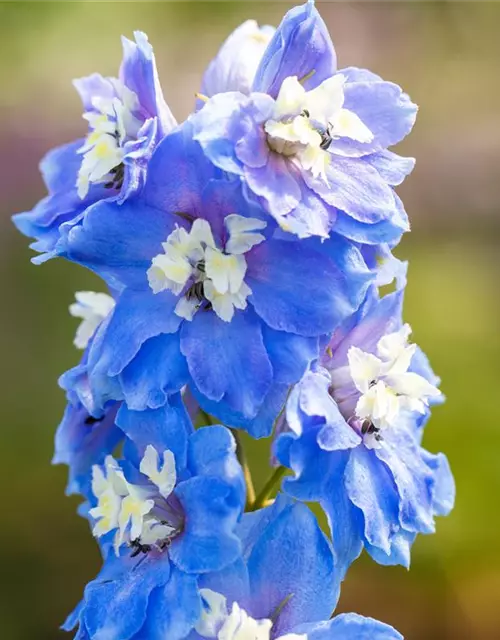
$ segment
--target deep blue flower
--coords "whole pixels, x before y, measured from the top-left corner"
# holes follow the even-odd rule
[[[127,434],[138,436],[134,441],[126,439],[120,460],[108,454],[103,465],[93,465],[87,515],[101,544],[104,564],[99,576],[87,585],[82,602],[64,624],[67,630],[79,625],[78,638],[106,638],[113,640],[176,638],[187,634],[200,615],[200,598],[197,588],[197,578],[204,573],[220,571],[237,560],[241,553],[241,543],[235,532],[245,502],[245,491],[241,468],[236,460],[234,439],[225,427],[212,425],[187,434],[184,422],[177,422],[171,413],[165,425],[160,412],[133,413],[122,407],[118,418]]]
[[[284,489],[298,499],[318,501],[328,515],[339,571],[343,574],[364,546],[376,561],[382,564],[402,564],[409,567],[411,546],[418,533],[432,533],[435,529],[434,516],[448,514],[454,503],[454,483],[445,455],[433,455],[421,447],[422,429],[429,415],[429,406],[443,398],[436,386],[438,382],[422,352],[407,342],[411,328],[401,323],[402,290],[379,299],[374,289],[360,310],[335,333],[322,358],[293,390],[287,403],[286,424],[288,432],[279,434],[276,445],[276,456],[281,463],[295,471],[295,477],[284,480]]]
[[[290,385],[298,381],[317,354],[319,337],[330,333],[358,307],[373,276],[357,248],[337,235],[323,242],[313,238],[300,241],[294,236],[283,232],[258,206],[245,201],[239,180],[228,180],[206,160],[198,144],[194,142],[189,121],[160,142],[150,162],[147,182],[140,197],[119,205],[107,202],[98,203],[88,210],[84,223],[68,233],[66,255],[99,273],[117,294],[116,306],[99,327],[88,353],[88,375],[93,396],[102,409],[108,400],[124,400],[132,410],[163,406],[169,396],[188,384],[202,407],[226,423],[248,429],[256,436],[268,435]]]
[[[199,581],[201,595],[203,599],[203,612],[193,632],[187,636],[189,640],[215,639],[226,640],[250,639],[257,640],[401,640],[402,636],[391,627],[372,619],[353,614],[339,615],[330,619],[338,598],[339,586],[330,543],[320,529],[312,513],[304,505],[288,503],[280,498],[272,507],[253,514],[245,514],[241,527],[242,543],[245,551],[244,562],[240,561],[219,573],[202,576]]]
[[[176,123],[164,100],[158,79],[153,52],[145,34],[138,31],[135,35],[135,43],[123,37],[123,60],[118,78],[103,77],[97,74],[73,81],[84,105],[84,118],[88,121],[89,131],[86,138],[64,145],[49,152],[42,161],[40,167],[49,195],[39,202],[32,211],[14,216],[14,222],[21,232],[35,240],[31,247],[42,254],[32,261],[40,263],[60,253],[60,235],[82,220],[88,207],[98,201],[109,199],[122,203],[144,185],[148,161],[155,146],[164,135],[175,127]]]
[[[385,81],[369,71],[353,68],[337,70],[335,51],[324,23],[311,1],[288,12],[265,51],[255,76],[250,95],[234,86],[211,98],[192,120],[196,137],[207,156],[217,167],[241,177],[250,199],[258,201],[285,229],[301,236],[317,235],[326,237],[331,230],[357,241],[367,243],[395,242],[409,228],[406,214],[392,187],[399,184],[413,167],[413,160],[400,157],[386,149],[405,137],[413,126],[417,108],[397,85]]]

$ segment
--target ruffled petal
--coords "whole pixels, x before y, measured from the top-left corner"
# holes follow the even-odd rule
[[[153,50],[145,33],[138,31],[134,31],[135,42],[122,36],[123,54],[123,59],[120,71],[120,78],[124,84],[138,96],[141,106],[147,113],[149,117],[158,117],[160,131],[162,136],[166,134],[176,126],[176,120],[165,102],[159,80]]]
[[[66,241],[68,258],[82,264],[104,278],[110,287],[120,290],[125,286],[140,289],[149,289],[147,274],[153,257],[162,252],[162,245],[174,228],[175,224],[183,221],[158,209],[147,206],[141,200],[132,200],[119,205],[111,202],[99,202],[88,209],[82,225],[71,229],[68,233]]]
[[[348,156],[361,156],[380,151],[398,143],[409,134],[415,122],[418,108],[402,90],[398,85],[385,81],[368,71],[351,67],[340,71],[346,78],[344,89],[345,100],[344,107],[357,115],[373,134],[373,141],[366,143],[361,143],[345,138],[335,140],[332,146],[334,152]]]
[[[83,619],[90,637],[104,637],[123,640],[129,640],[140,631],[145,622],[150,595],[156,588],[167,584],[171,574],[170,561],[167,554],[143,559],[117,558],[110,554],[100,575],[85,588]]]
[[[306,635],[308,640],[403,640],[403,636],[391,626],[371,618],[352,613],[341,614],[328,621],[313,625],[302,625],[294,629],[294,633]]]
[[[390,553],[391,543],[391,537],[399,528],[399,497],[395,489],[391,475],[385,467],[377,458],[372,451],[362,445],[351,451],[345,472],[345,489],[351,502],[362,512],[364,519],[364,536],[371,545],[378,547],[388,554]]]
[[[174,492],[179,500],[187,517],[182,535],[175,539],[170,546],[169,555],[178,568],[187,573],[202,573],[218,571],[235,561],[241,552],[241,544],[234,532],[237,521],[240,517],[243,505],[238,492],[229,484],[218,477],[194,477],[179,484]]]
[[[303,84],[306,90],[312,89],[334,74],[336,70],[336,54],[326,26],[315,7],[313,1],[309,0],[306,4],[293,8],[286,14],[273,37],[265,52],[255,76],[253,90],[266,93],[276,98],[283,81],[290,76],[297,76],[299,79],[312,74]]]
[[[310,188],[328,204],[346,213],[357,221],[372,224],[391,217],[395,208],[395,200],[392,190],[381,177],[377,170],[368,163],[362,160],[341,157],[332,154],[326,172],[328,182],[319,177],[315,178],[307,172],[303,172],[304,179]]]
[[[219,401],[223,399],[232,410],[240,412],[245,416],[251,418],[256,415],[269,389],[272,379],[272,368],[263,341],[260,321],[252,312],[236,312],[231,322],[225,322],[212,312],[198,312],[194,317],[192,322],[184,322],[181,331],[181,351],[186,357],[191,376],[199,391],[210,400]]]
[[[94,464],[102,464],[107,454],[111,454],[118,443],[123,437],[123,433],[115,424],[117,405],[109,407],[103,417],[98,419],[92,418],[86,409],[79,403],[75,405],[68,403],[62,420],[57,430],[55,440],[55,451],[52,464],[67,464],[69,468],[69,476],[66,494],[85,493],[90,489],[90,470]]]
[[[168,449],[174,453],[178,473],[185,468],[187,461],[187,444],[189,435],[193,432],[193,427],[184,407],[179,394],[169,397],[169,403],[159,409],[142,411],[132,411],[124,405],[120,408],[116,420],[118,425],[127,436],[135,445],[140,453],[145,451],[148,445],[152,445],[159,453]]]
[[[119,375],[119,379],[125,401],[130,409],[139,411],[149,408],[154,409],[160,407],[167,402],[168,395],[179,391],[190,380],[186,360],[180,350],[180,333],[176,332],[171,334],[161,334],[149,339],[143,343],[137,354]]]
[[[166,586],[155,589],[150,596],[146,622],[136,640],[143,638],[150,640],[182,640],[187,636],[198,620],[201,610],[201,601],[196,578],[181,572],[176,567],[172,566],[170,578]]]

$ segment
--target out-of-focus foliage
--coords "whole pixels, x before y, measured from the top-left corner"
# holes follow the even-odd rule
[[[398,257],[410,259],[411,278],[407,294],[406,317],[441,378],[448,403],[436,409],[425,438],[426,448],[447,452],[457,479],[457,506],[451,517],[438,521],[438,534],[416,541],[412,571],[382,568],[365,558],[356,563],[345,584],[340,607],[390,622],[410,640],[438,640],[496,637],[500,623],[497,599],[500,588],[499,510],[495,508],[500,490],[497,401],[500,378],[500,348],[498,279],[500,275],[500,181],[498,177],[500,148],[498,64],[500,45],[497,35],[500,5],[492,3],[318,3],[336,44],[341,65],[365,65],[402,85],[422,107],[417,127],[400,151],[418,157],[417,169],[401,191],[415,228],[397,250]],[[180,120],[189,113],[202,71],[228,32],[249,16],[275,25],[291,3],[242,1],[227,3],[71,3],[13,3],[0,5],[0,79],[2,83],[0,133],[0,255],[2,294],[0,337],[2,352],[0,458],[2,505],[0,513],[0,638],[11,640],[50,640],[64,636],[57,628],[99,566],[98,551],[85,522],[76,515],[77,499],[64,497],[65,468],[50,466],[53,434],[64,407],[64,396],[56,385],[57,376],[80,358],[72,346],[75,324],[66,311],[75,290],[99,288],[98,279],[74,266],[52,262],[36,268],[30,264],[27,243],[10,225],[9,214],[31,207],[43,193],[36,163],[47,149],[85,132],[78,99],[70,80],[93,71],[115,74],[121,55],[119,36],[140,28],[147,32],[155,48],[166,99]],[[251,443],[251,462],[259,485],[268,443]]]

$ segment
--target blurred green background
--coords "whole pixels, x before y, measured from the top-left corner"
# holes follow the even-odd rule
[[[453,516],[438,521],[437,536],[420,537],[414,546],[412,570],[379,567],[365,557],[357,562],[347,577],[339,607],[379,618],[395,625],[409,640],[500,638],[500,561],[499,532],[500,457],[497,406],[500,378],[499,286],[500,262],[500,85],[498,81],[500,3],[318,2],[336,45],[340,66],[362,65],[403,86],[421,107],[416,129],[399,151],[417,157],[417,168],[400,191],[410,214],[414,230],[399,246],[397,256],[411,260],[405,317],[442,379],[448,403],[436,409],[424,441],[430,451],[446,451],[457,479],[458,499]],[[229,32],[249,16],[262,23],[277,24],[290,2],[188,2],[4,3],[0,5],[1,58],[0,181],[2,298],[0,335],[2,356],[0,462],[2,506],[0,516],[0,640],[52,640],[66,636],[56,628],[79,599],[84,585],[98,571],[99,555],[86,523],[74,513],[79,500],[64,498],[65,468],[50,466],[54,430],[62,414],[65,398],[55,383],[59,374],[77,362],[80,354],[71,346],[76,324],[66,311],[75,290],[102,288],[96,277],[70,264],[53,261],[41,267],[31,266],[27,239],[19,236],[10,223],[10,214],[31,208],[44,192],[37,168],[38,159],[51,147],[81,136],[85,130],[78,98],[70,79],[96,71],[115,76],[121,57],[119,36],[140,29],[147,32],[154,46],[165,95],[178,119],[188,116],[203,70]],[[267,454],[263,444],[252,448],[252,463],[260,483]]]

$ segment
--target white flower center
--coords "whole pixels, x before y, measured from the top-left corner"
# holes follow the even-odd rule
[[[75,292],[76,302],[70,305],[69,310],[70,314],[75,317],[82,318],[82,321],[77,329],[74,341],[74,345],[80,349],[85,349],[89,341],[92,337],[100,324],[109,314],[113,309],[115,305],[114,299],[107,294],[89,291]]]
[[[438,389],[419,374],[408,371],[416,348],[415,344],[408,344],[408,339],[411,332],[410,326],[406,324],[397,332],[382,336],[377,345],[377,356],[352,345],[348,352],[348,366],[340,368],[331,372],[333,394],[343,413],[349,412],[355,399],[354,414],[348,417],[349,421],[353,419],[358,425],[367,445],[371,447],[377,446],[381,438],[380,431],[396,426],[403,412],[412,411],[424,413],[430,399],[439,397],[441,393]]]
[[[196,632],[203,638],[222,640],[270,640],[273,622],[268,619],[256,620],[250,616],[235,602],[228,613],[226,597],[209,589],[200,589],[203,607],[201,616],[195,628]],[[307,634],[292,634],[281,636],[275,640],[307,640]]]
[[[228,234],[228,238],[223,251],[216,246],[209,223],[201,218],[195,220],[190,231],[177,227],[163,244],[164,252],[153,258],[152,265],[148,271],[149,284],[155,294],[168,289],[180,297],[175,310],[176,314],[190,321],[199,308],[212,309],[223,321],[230,322],[236,309],[245,309],[247,305],[246,300],[252,291],[244,281],[247,266],[244,254],[254,246],[265,240],[265,236],[258,232],[266,227],[266,223],[260,220],[231,214],[224,221]]]
[[[116,78],[108,78],[114,97],[95,96],[92,101],[93,110],[84,113],[83,117],[88,121],[90,130],[83,145],[78,151],[83,157],[76,183],[78,194],[81,199],[86,197],[91,183],[100,183],[105,182],[106,186],[120,188],[123,181],[123,170],[124,146],[129,140],[136,139],[142,123],[133,113],[139,111],[140,105],[137,95]]]
[[[314,177],[320,176],[327,182],[326,170],[330,157],[328,149],[335,139],[345,137],[361,142],[372,142],[373,135],[356,114],[343,107],[345,77],[338,74],[326,80],[313,90],[306,91],[296,76],[287,77],[283,82],[276,100],[272,118],[265,123],[265,130],[268,135],[268,143],[274,151],[287,156],[293,156],[303,169],[311,171]]]
[[[90,510],[90,515],[97,521],[93,529],[94,536],[99,537],[116,529],[114,546],[118,556],[120,546],[125,543],[134,548],[134,555],[140,552],[147,552],[154,548],[162,550],[166,547],[171,537],[177,532],[179,524],[179,515],[174,513],[167,501],[176,484],[175,460],[171,451],[167,450],[163,453],[163,462],[160,469],[158,452],[149,444],[140,463],[140,471],[145,477],[143,484],[135,484],[128,482],[121,468],[112,456],[107,456],[105,462],[105,473],[97,464],[92,467],[92,490],[98,501],[98,505]]]

